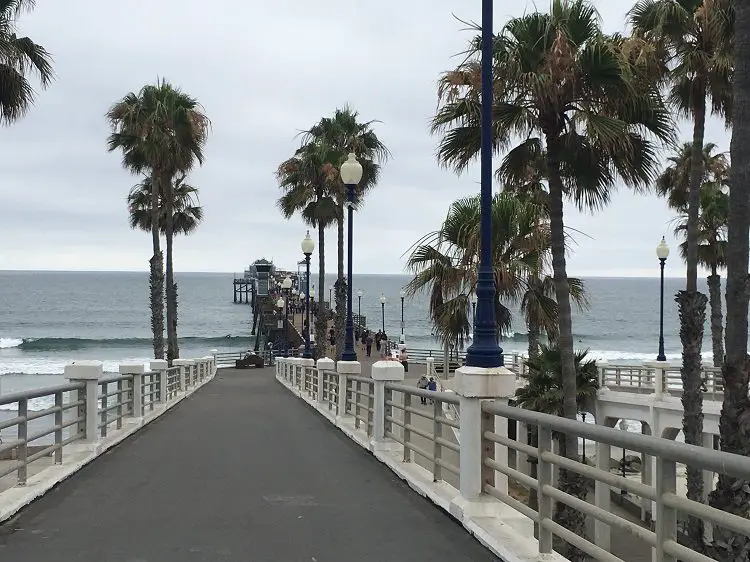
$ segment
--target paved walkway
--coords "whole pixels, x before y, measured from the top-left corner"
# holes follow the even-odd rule
[[[323,562],[380,561],[483,562],[497,559],[440,510],[421,497],[317,413],[302,404],[274,380],[271,370],[237,371],[221,370],[216,379],[168,413],[87,467],[21,513],[18,518],[0,529],[0,559],[21,562],[56,560],[91,562]]]

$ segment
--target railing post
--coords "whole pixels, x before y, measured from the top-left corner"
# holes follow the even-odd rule
[[[215,349],[210,350],[210,351],[212,358],[212,365],[211,363],[212,371],[212,377],[216,375],[218,369],[217,362],[217,357],[218,351],[219,350]]]
[[[317,399],[318,402],[322,402],[321,398],[322,394],[321,374],[315,370],[315,360],[311,358],[296,358],[297,361],[303,373],[310,373],[310,394],[314,395],[314,386],[312,383],[313,377],[317,377],[318,394]]]
[[[323,404],[325,401],[325,393],[324,389],[325,381],[325,371],[331,371],[335,370],[335,363],[331,358],[323,357],[325,358],[318,359],[316,364],[318,381],[318,394],[317,399],[319,404]],[[307,361],[307,359],[303,359],[303,361]],[[330,387],[328,391],[330,394]]]
[[[428,378],[436,375],[435,367],[434,365],[435,361],[434,357],[430,357],[432,356],[426,358],[426,374]]]
[[[27,466],[28,446],[27,442],[28,430],[28,423],[27,419],[28,413],[28,400],[24,398],[18,401],[18,417],[23,419],[17,425],[17,438],[20,442],[17,449],[17,458],[19,463],[17,471],[17,486],[25,486],[27,479]]]
[[[544,492],[544,486],[553,486],[553,476],[554,468],[552,464],[543,459],[543,454],[553,452],[552,443],[552,431],[550,427],[538,425],[538,465],[537,469],[538,493],[539,533],[538,541],[540,554],[548,554],[552,552],[553,542],[553,533],[543,525],[543,521],[553,519],[553,502],[551,497]]]
[[[594,519],[594,541],[596,545],[609,552],[611,545],[611,529],[610,524]],[[599,481],[595,481],[595,496],[594,500],[595,506],[609,512],[611,505],[611,489],[609,484]],[[602,442],[596,442],[596,461],[598,470],[610,472],[611,452],[611,444]],[[601,418],[597,417],[597,421]]]
[[[85,389],[83,393],[85,404],[83,410],[84,421],[79,427],[79,431],[83,429],[85,442],[93,442],[97,439],[98,411],[97,390],[98,392],[98,382],[103,373],[102,361],[75,361],[65,366],[64,371],[64,376],[73,383],[85,383]]]
[[[158,374],[158,389],[158,399],[154,402],[166,404],[167,376],[167,372],[168,364],[166,360],[156,359],[150,361],[150,370]]]
[[[179,367],[180,371],[179,378],[179,391],[186,392],[189,385],[190,372],[190,368],[194,361],[187,359],[175,359],[172,366]]]
[[[644,363],[645,367],[654,370],[654,398],[658,400],[662,398],[665,391],[664,384],[666,371],[670,366],[669,362],[665,361],[646,361]]]
[[[62,425],[64,421],[64,416],[62,411],[56,411],[54,423],[57,428],[54,435],[55,443],[59,448],[55,449],[54,458],[54,463],[58,465],[62,464],[63,456],[62,444],[63,440],[63,432]],[[55,408],[62,408],[64,404],[63,395],[62,391],[55,394]]]
[[[389,382],[400,382],[404,380],[405,369],[399,362],[393,361],[378,361],[373,364],[371,374],[373,381],[374,414],[373,421],[373,429],[371,438],[370,449],[374,451],[389,448],[390,442],[385,436],[386,420],[386,406],[385,402],[386,398],[385,385]]]
[[[664,494],[676,494],[676,462],[657,456],[656,461],[656,530],[656,540],[655,559],[659,562],[676,562],[677,558],[664,552],[664,542],[669,541],[677,542],[677,513],[675,509],[665,505],[662,499]]]
[[[460,470],[459,483],[460,495],[451,502],[450,512],[460,520],[468,516],[495,516],[499,502],[485,501],[484,488],[487,472],[484,468],[485,449],[488,445],[483,438],[483,431],[489,422],[483,418],[482,401],[513,396],[517,387],[515,374],[505,367],[485,368],[464,366],[456,370],[455,379],[455,391],[460,401],[460,433],[459,446]],[[494,480],[490,484],[495,484]]]
[[[337,372],[339,375],[339,410],[337,414],[337,424],[346,414],[347,377],[350,375],[361,375],[361,363],[358,361],[338,361],[336,367]]]

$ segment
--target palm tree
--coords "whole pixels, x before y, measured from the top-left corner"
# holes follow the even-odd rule
[[[174,185],[172,189],[172,212],[173,234],[181,234],[188,235],[195,231],[203,219],[204,212],[199,203],[198,194],[198,188],[185,183],[186,176],[182,175],[174,181]],[[152,225],[152,215],[151,210],[153,181],[148,177],[132,188],[127,198],[130,215],[130,224],[131,228],[147,231],[151,231]],[[160,195],[160,218],[159,222],[161,234],[166,235],[166,203]],[[177,301],[178,291],[176,281],[173,286],[172,297],[174,301],[174,314],[171,319],[175,324],[173,333],[177,334]]]
[[[724,190],[725,184],[719,181],[703,182],[701,189],[700,211],[698,227],[698,256],[699,264],[709,269],[711,273],[707,278],[711,315],[711,324],[713,363],[715,367],[722,367],[724,355],[723,336],[723,320],[721,296],[721,280],[718,270],[725,266],[726,241],[726,232],[729,209],[729,195]],[[688,216],[683,213],[675,230],[676,235],[684,237],[687,231]],[[680,251],[683,259],[687,260],[687,242],[680,243]]]
[[[34,102],[34,90],[28,79],[29,73],[36,73],[42,87],[46,89],[53,77],[53,73],[51,56],[45,48],[26,37],[18,37],[17,32],[17,21],[22,12],[32,10],[35,4],[35,0],[0,0],[0,123],[11,124],[25,115]]]
[[[707,297],[697,291],[697,284],[700,190],[705,173],[702,152],[704,148],[705,122],[708,110],[729,120],[732,100],[731,79],[733,70],[732,51],[733,9],[731,0],[639,0],[630,13],[634,34],[656,44],[663,45],[669,67],[668,79],[670,103],[680,115],[693,119],[687,213],[687,270],[686,289],[677,293],[680,321],[680,335],[683,347],[682,383],[683,387],[682,400],[684,410],[683,427],[686,443],[700,445],[702,437],[703,417],[701,370],[701,353]],[[695,501],[702,501],[702,478],[700,470],[688,466],[687,475],[687,497]],[[701,518],[689,517],[688,533],[696,549],[702,545],[703,528]]]
[[[730,150],[732,163],[727,244],[725,257],[727,268],[726,356],[723,370],[724,394],[720,423],[721,450],[750,457],[750,401],[748,393],[748,301],[750,294],[747,289],[750,222],[750,106],[750,5],[746,2],[734,2],[736,20],[734,60],[735,70],[733,83],[735,103],[732,114],[733,131]],[[721,474],[715,490],[710,494],[709,501],[712,506],[743,517],[748,517],[747,507],[750,503],[750,477],[739,478]],[[742,535],[720,527],[715,527],[712,557],[723,562],[731,562],[748,558],[750,551],[750,540]]]
[[[334,159],[329,163],[337,169],[346,160],[348,153],[355,153],[363,169],[363,176],[358,186],[356,197],[359,205],[363,196],[376,185],[379,179],[381,166],[390,155],[388,150],[372,129],[376,121],[359,122],[359,113],[346,106],[342,109],[337,109],[332,117],[323,118],[304,134],[303,143],[320,143],[330,148],[329,155]],[[335,286],[335,307],[336,359],[340,359],[343,348],[346,313],[347,288],[346,283],[353,280],[345,280],[344,269],[344,248],[345,244],[344,229],[345,205],[347,201],[346,187],[338,180],[329,183],[328,187],[339,209],[335,217],[337,228],[337,280]]]
[[[669,164],[657,179],[655,185],[656,193],[667,200],[669,207],[682,213],[686,213],[688,209],[688,198],[690,186],[690,175],[692,168],[692,143],[686,142],[676,149],[673,155],[668,158]],[[701,155],[703,173],[701,183],[712,178],[724,177],[728,176],[729,164],[724,153],[713,154],[717,147],[714,143],[706,143]]]
[[[414,278],[406,285],[406,292],[411,295],[426,290],[430,292],[430,314],[438,338],[444,344],[452,344],[459,348],[463,347],[465,337],[470,333],[469,296],[475,289],[479,256],[480,205],[478,196],[456,200],[452,203],[446,218],[439,229],[426,235],[413,246],[406,265],[414,274]],[[494,278],[497,294],[507,300],[516,300],[528,290],[523,273],[534,267],[545,247],[549,246],[548,230],[539,227],[538,215],[544,211],[538,206],[506,193],[500,193],[493,198],[492,209]],[[506,331],[511,327],[511,311],[497,299],[496,304],[496,315],[499,330]]]
[[[558,315],[565,416],[572,419],[576,416],[576,384],[569,283],[567,278],[563,200],[566,195],[582,208],[596,209],[606,203],[619,178],[627,185],[638,188],[647,187],[656,175],[655,140],[668,143],[674,139],[673,123],[658,91],[658,81],[652,80],[654,70],[647,43],[603,34],[595,9],[585,0],[553,0],[550,13],[531,13],[508,21],[495,42],[494,146],[500,151],[518,143],[505,157],[506,161],[535,162],[544,154],[549,188],[549,210],[553,269]],[[443,134],[437,155],[443,163],[461,171],[477,156],[480,147],[479,38],[472,43],[468,59],[459,68],[442,76],[439,91],[441,105],[433,121],[433,130]],[[580,489],[576,482],[579,477],[569,471],[561,471],[560,485],[565,492]],[[577,437],[568,435],[560,451],[573,459],[577,454]],[[563,524],[580,535],[580,519],[572,516]],[[574,552],[570,555],[580,560],[582,553]],[[645,56],[636,56],[640,48]]]
[[[318,258],[319,289],[318,293],[320,313],[316,316],[314,330],[318,349],[324,349],[325,336],[327,325],[327,318],[323,313],[325,305],[325,229],[335,221],[341,210],[331,193],[330,186],[338,179],[338,170],[330,163],[337,159],[328,145],[321,142],[311,142],[302,145],[295,153],[293,157],[281,163],[275,173],[283,194],[277,201],[277,205],[283,216],[288,219],[299,212],[305,223],[318,230]]]
[[[159,237],[159,196],[163,192],[167,259],[166,275],[168,354],[169,362],[179,356],[176,327],[176,312],[177,300],[173,269],[172,248],[174,228],[173,217],[173,181],[176,175],[188,173],[197,162],[202,164],[204,147],[207,139],[210,122],[195,99],[170,84],[164,79],[153,85],[146,85],[137,94],[131,92],[111,107],[107,114],[112,130],[108,142],[108,150],[122,149],[123,153],[123,166],[135,173],[148,172],[156,187],[152,192],[152,241],[154,252],[150,265],[151,307],[155,357],[164,358],[163,332],[164,328],[163,305],[164,285],[162,255]]]

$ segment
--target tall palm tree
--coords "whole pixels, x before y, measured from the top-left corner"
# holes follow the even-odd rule
[[[721,296],[721,280],[718,269],[725,267],[726,233],[729,209],[729,196],[720,180],[702,183],[698,229],[698,262],[711,272],[707,279],[711,314],[711,326],[713,361],[714,367],[721,367],[724,359],[723,330],[723,318]],[[680,218],[674,234],[684,238],[687,232],[688,216],[684,213]],[[683,259],[687,259],[687,241],[680,244],[680,251]]]
[[[319,313],[315,319],[315,340],[319,349],[324,349],[325,336],[327,325],[327,317],[323,313],[325,305],[325,229],[333,224],[341,210],[331,192],[330,186],[335,184],[339,172],[331,162],[336,161],[337,157],[326,143],[318,142],[309,142],[301,146],[291,158],[281,163],[275,173],[283,194],[277,201],[277,205],[283,216],[288,219],[299,212],[304,222],[318,231],[318,285]]]
[[[131,92],[111,107],[107,114],[112,130],[108,140],[108,150],[120,149],[123,153],[123,165],[133,173],[148,172],[156,187],[152,192],[152,241],[154,253],[150,263],[151,306],[155,356],[162,359],[164,355],[163,333],[164,329],[163,300],[164,290],[163,261],[159,237],[159,195],[163,192],[167,259],[166,275],[168,356],[169,362],[180,356],[177,339],[176,308],[177,301],[173,267],[172,248],[174,227],[173,218],[173,181],[176,175],[183,175],[191,170],[196,162],[202,165],[210,123],[196,99],[174,87],[165,80],[160,80],[157,84],[144,86],[137,94]]]
[[[17,22],[20,15],[25,11],[31,11],[35,5],[35,0],[0,0],[0,123],[10,124],[22,117],[30,108],[34,101],[34,90],[29,81],[29,73],[35,73],[42,88],[46,88],[53,78],[53,73],[51,56],[44,47],[36,43],[28,37],[18,37]]]
[[[643,188],[656,176],[655,140],[668,143],[674,139],[673,123],[659,93],[657,81],[651,80],[654,66],[650,57],[633,55],[641,48],[646,55],[647,43],[603,34],[596,11],[587,0],[552,0],[550,13],[534,12],[508,21],[495,42],[494,144],[498,151],[514,146],[505,159],[530,162],[544,152],[548,180],[553,274],[559,315],[559,342],[564,393],[564,416],[573,419],[576,415],[576,383],[571,316],[570,287],[567,276],[563,200],[568,195],[581,207],[594,209],[606,203],[619,178],[630,187]],[[473,41],[467,61],[441,77],[439,92],[441,104],[433,121],[433,130],[444,134],[437,153],[440,161],[461,171],[480,153],[479,39]],[[561,517],[563,525],[580,535],[585,519],[572,509]],[[579,477],[570,471],[561,471],[560,486],[567,491],[580,490]],[[577,457],[577,437],[568,435],[562,445],[562,454]],[[568,555],[580,560],[583,553],[573,550]]]
[[[654,43],[663,45],[668,62],[669,101],[678,113],[693,120],[692,149],[687,211],[687,276],[685,290],[677,293],[680,321],[680,335],[683,347],[682,381],[683,427],[686,443],[697,445],[701,444],[703,423],[701,368],[701,353],[707,297],[697,291],[697,284],[700,189],[704,176],[704,159],[701,154],[704,148],[705,122],[709,111],[728,120],[731,112],[732,95],[731,80],[733,69],[732,53],[733,9],[731,0],[639,0],[629,13],[634,34]],[[692,467],[687,468],[687,497],[695,501],[701,501],[703,485],[701,471]],[[702,546],[703,528],[701,518],[689,517],[688,533],[695,547]]]
[[[688,199],[690,188],[690,176],[692,168],[692,162],[693,146],[691,142],[685,142],[675,150],[668,160],[669,164],[658,177],[655,183],[656,194],[666,199],[669,207],[681,213],[686,213],[688,209]],[[729,162],[724,153],[715,153],[717,146],[713,143],[706,143],[701,154],[703,174],[701,183],[714,178],[727,177],[729,172]]]
[[[389,156],[389,151],[373,130],[373,126],[377,121],[360,122],[358,112],[346,106],[342,109],[336,109],[332,117],[323,118],[304,134],[303,143],[321,143],[331,149],[329,154],[334,160],[330,162],[337,170],[351,152],[355,153],[363,169],[363,175],[356,193],[357,204],[361,203],[362,197],[378,183],[381,166]],[[335,286],[335,307],[336,359],[340,358],[343,350],[346,310],[347,289],[346,283],[353,280],[345,280],[344,269],[344,248],[345,244],[344,227],[345,205],[347,201],[346,187],[338,180],[330,182],[329,187],[332,196],[339,208],[335,218],[337,229],[337,280]]]
[[[728,229],[726,255],[727,274],[726,353],[723,371],[724,395],[719,425],[722,451],[750,456],[750,415],[748,347],[748,266],[750,222],[750,5],[746,2],[734,2],[736,20],[734,53],[735,69],[733,84],[734,105],[732,115],[733,130],[730,151],[732,163],[730,181]],[[720,474],[716,488],[710,495],[709,500],[712,506],[743,517],[748,517],[747,507],[750,503],[750,477],[739,478]],[[713,558],[725,562],[748,559],[750,555],[750,539],[729,530],[715,527]]]

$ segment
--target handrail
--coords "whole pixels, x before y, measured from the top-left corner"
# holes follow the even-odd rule
[[[86,383],[66,383],[37,389],[21,391],[0,395],[0,405],[6,405],[18,402],[21,400],[28,400],[47,396],[61,392],[67,392],[83,388]]]
[[[594,441],[605,441],[611,445],[628,450],[635,450],[656,456],[666,457],[676,462],[690,465],[700,463],[704,469],[745,478],[750,472],[750,458],[720,451],[709,450],[703,447],[681,443],[657,437],[639,434],[542,413],[506,405],[500,402],[483,402],[482,407],[483,412],[524,422],[533,425],[548,426],[554,431],[575,435]]]

